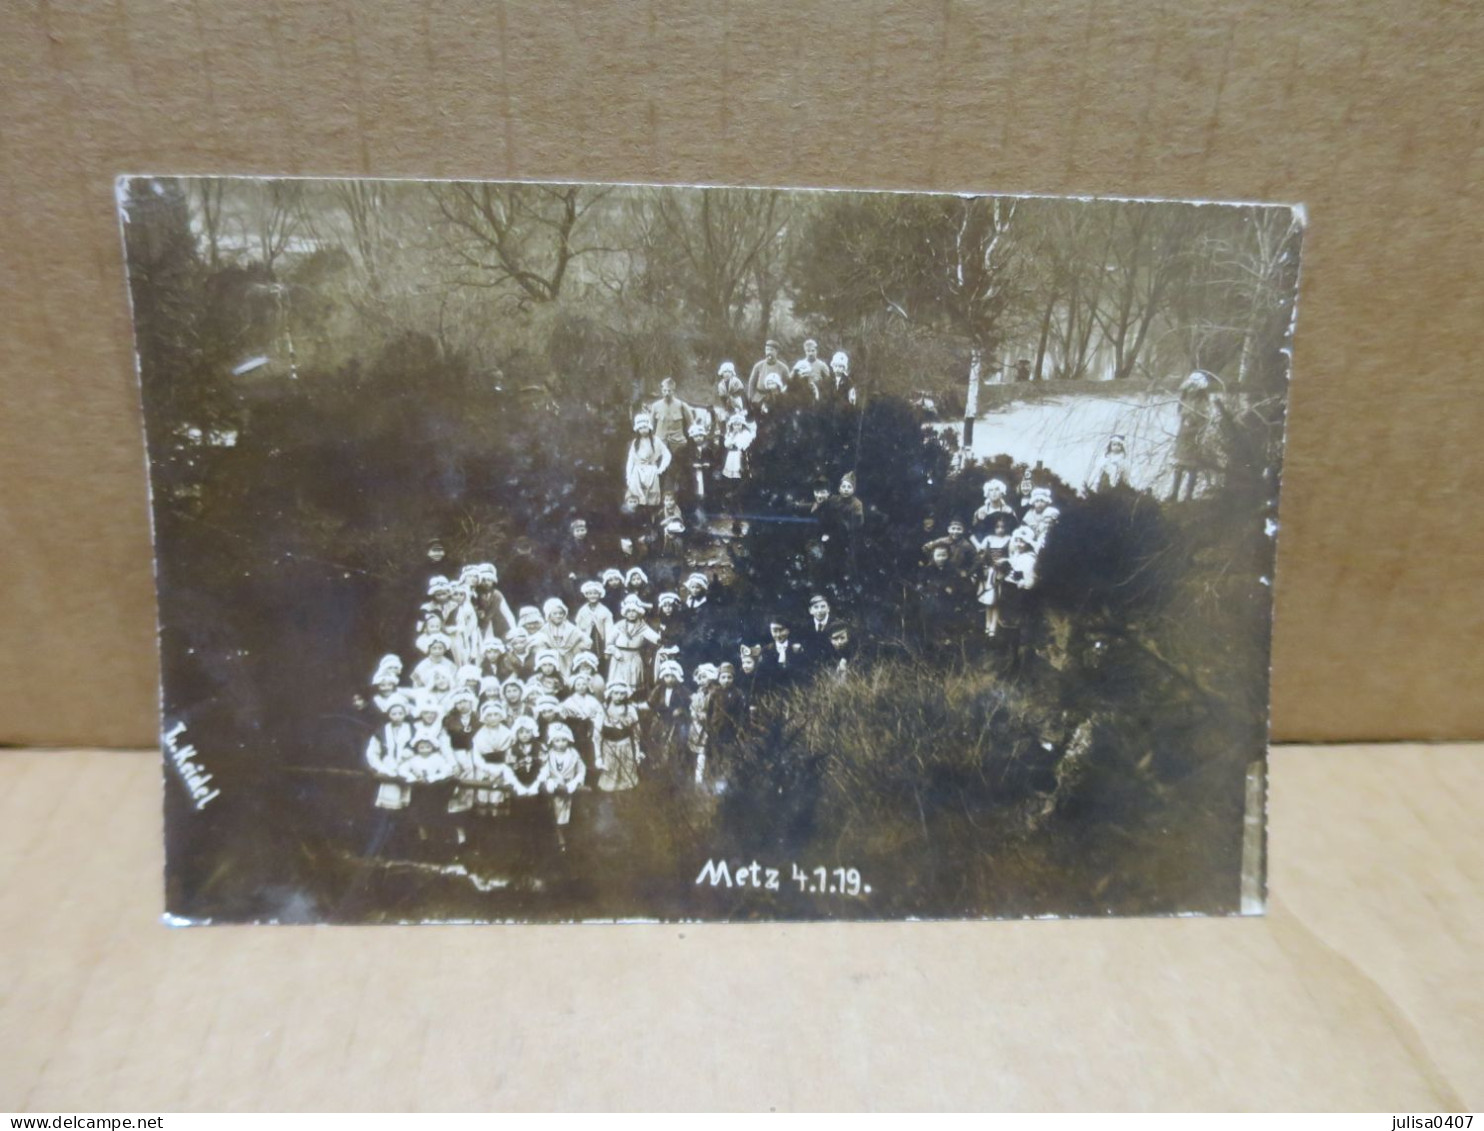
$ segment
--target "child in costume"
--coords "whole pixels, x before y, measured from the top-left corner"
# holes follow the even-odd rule
[[[384,665],[379,666],[373,677],[372,683],[376,690],[372,697],[372,701],[376,708],[382,715],[386,715],[388,707],[391,702],[404,699],[399,683],[400,667],[395,668]]]
[[[678,769],[681,764],[681,755],[687,748],[687,737],[690,726],[692,693],[683,683],[683,669],[676,660],[662,660],[658,666],[658,682],[648,699],[648,706],[651,718],[650,728],[651,744],[661,765]]]
[[[623,571],[615,568],[604,569],[600,577],[600,581],[603,587],[603,593],[602,602],[609,611],[611,616],[616,620],[621,614],[621,604],[626,594]]]
[[[518,677],[511,675],[501,685],[500,698],[506,709],[507,714],[513,725],[514,720],[521,716],[523,712],[523,703],[524,685]]]
[[[541,760],[541,753],[539,741],[539,730],[534,717],[522,715],[514,720],[512,727],[512,743],[506,759],[509,763],[515,764],[523,760],[532,760],[539,764]]]
[[[365,756],[369,766],[380,780],[375,801],[376,808],[398,811],[406,808],[411,796],[410,786],[402,772],[403,765],[412,753],[413,726],[409,720],[409,705],[405,697],[398,695],[389,699],[385,709],[387,721],[369,740]]]
[[[1087,479],[1086,488],[1089,493],[1109,490],[1130,484],[1130,470],[1127,457],[1126,438],[1123,434],[1113,434],[1106,445],[1104,455]]]
[[[657,646],[661,641],[660,635],[641,618],[648,607],[638,596],[630,594],[621,605],[622,619],[615,624],[606,649],[609,659],[607,678],[610,689],[614,683],[625,685],[633,694],[642,695],[646,684],[646,667],[643,654],[646,647]]]
[[[444,673],[448,682],[445,690],[451,690],[454,679],[457,673],[457,667],[449,656],[450,640],[445,634],[437,633],[426,637],[420,649],[427,654],[413,669],[411,676],[412,686],[417,689],[426,689],[433,686],[435,675],[440,672]]]
[[[644,757],[638,738],[638,711],[628,701],[634,689],[620,681],[610,681],[605,691],[605,701],[599,731],[597,766],[600,773],[598,788],[606,793],[630,789],[638,784],[640,764]]]
[[[505,663],[506,645],[501,637],[492,635],[485,638],[478,668],[481,676],[503,679],[507,673]]]
[[[696,689],[690,700],[690,722],[688,738],[688,746],[694,762],[694,783],[699,786],[704,783],[709,739],[708,723],[711,700],[718,671],[717,666],[707,663],[698,666],[693,673]]]
[[[1008,560],[1011,535],[1016,526],[1012,514],[996,511],[992,516],[987,532],[979,541],[982,562],[976,599],[984,610],[986,636],[997,636],[1000,624],[999,597],[1000,582],[1003,572],[1000,565]]]
[[[741,523],[743,486],[748,470],[748,452],[757,438],[758,428],[756,421],[750,420],[740,398],[736,398],[734,411],[727,417],[723,442],[724,457],[718,478],[718,487],[724,509],[731,519],[731,534],[739,537],[742,532]]]
[[[556,597],[550,597],[542,605],[544,624],[532,640],[533,646],[539,650],[549,650],[556,654],[559,673],[564,680],[569,675],[572,658],[580,652],[590,649],[592,644],[589,634],[569,620],[569,612],[564,602]]]
[[[683,541],[686,530],[686,522],[674,491],[668,490],[663,493],[660,511],[657,519],[658,531],[661,540],[662,552],[668,557],[678,556],[683,550]]]
[[[441,840],[446,827],[450,792],[449,784],[457,772],[457,764],[440,725],[426,724],[428,710],[419,715],[420,721],[414,728],[412,753],[401,763],[401,776],[410,784],[411,794],[407,808],[409,817],[415,828],[417,846],[420,850]]]
[[[484,763],[505,762],[513,745],[514,734],[509,724],[508,712],[502,701],[491,700],[484,703],[479,710],[479,727],[474,734],[471,746],[471,761],[477,766]]]
[[[565,695],[567,688],[561,669],[561,659],[558,652],[550,648],[545,648],[536,653],[535,662],[535,673],[528,682],[527,686],[535,686],[545,695],[559,697]]]
[[[1009,503],[1006,484],[1000,479],[990,479],[983,484],[984,504],[973,513],[970,540],[981,554],[987,549],[986,540],[994,531],[998,516],[1005,515],[1012,528],[1017,522],[1015,513]]]
[[[559,721],[551,726],[545,745],[545,760],[539,781],[539,789],[551,797],[558,844],[562,851],[566,850],[566,830],[571,820],[574,796],[585,782],[585,767],[574,744],[571,729]]]
[[[572,678],[572,692],[560,705],[559,716],[572,729],[575,743],[584,759],[596,773],[597,757],[597,736],[603,714],[603,702],[593,691],[592,684],[594,677],[585,665],[575,669]]]
[[[506,648],[505,667],[508,675],[524,680],[534,673],[534,662],[535,650],[525,629],[518,627],[509,633],[505,639]]]
[[[1030,509],[1026,511],[1022,519],[1022,525],[1031,531],[1035,540],[1034,545],[1037,550],[1044,545],[1046,536],[1058,513],[1052,505],[1052,493],[1048,487],[1037,487],[1032,491]]]
[[[584,601],[573,617],[573,624],[588,635],[590,643],[589,647],[600,651],[604,649],[614,621],[613,613],[602,603],[604,588],[601,582],[594,580],[582,582],[580,591]]]

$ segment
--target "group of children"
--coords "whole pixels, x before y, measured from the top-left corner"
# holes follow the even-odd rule
[[[433,576],[419,611],[413,641],[420,658],[409,670],[395,653],[383,656],[372,677],[378,723],[366,749],[366,762],[378,780],[375,806],[405,816],[406,832],[421,843],[464,844],[517,815],[523,829],[546,823],[563,850],[576,799],[583,791],[622,794],[652,775],[714,791],[725,790],[729,763],[746,735],[758,693],[796,683],[824,667],[843,678],[857,655],[851,628],[833,616],[826,596],[812,593],[803,630],[795,637],[785,616],[770,618],[768,638],[757,645],[740,640],[710,577],[693,571],[678,589],[652,596],[643,568],[607,569],[574,585],[582,598],[574,613],[560,595],[511,609],[492,563],[465,566],[457,578]],[[972,598],[983,611],[986,636],[1017,626],[1017,597],[1036,585],[1037,560],[1059,515],[1048,489],[1025,482],[1017,508],[1004,481],[991,478],[970,526],[954,519],[946,536],[926,543],[919,592],[930,642],[954,635]],[[737,664],[708,659],[734,646]]]
[[[1049,487],[1035,485],[1028,470],[1013,501],[1006,482],[994,477],[983,484],[983,504],[973,513],[971,525],[956,517],[949,522],[946,536],[925,543],[918,585],[924,637],[933,646],[953,644],[961,634],[956,631],[971,605],[982,608],[984,636],[991,639],[1021,627],[1025,594],[1036,586],[1038,560],[1060,515]]]
[[[652,773],[719,792],[726,782],[718,764],[742,737],[762,650],[741,646],[738,665],[695,661],[719,646],[723,636],[708,576],[693,571],[678,592],[661,592],[651,604],[649,579],[642,568],[608,569],[577,584],[582,600],[574,615],[561,596],[511,610],[492,563],[466,565],[457,578],[432,576],[415,624],[414,645],[420,657],[409,670],[395,653],[383,656],[372,676],[373,693],[366,704],[379,718],[366,749],[366,763],[378,780],[375,807],[402,816],[402,839],[445,849],[487,835],[499,826],[550,824],[563,850],[576,796],[584,790],[613,794],[631,790]],[[693,663],[688,688],[682,658]]]

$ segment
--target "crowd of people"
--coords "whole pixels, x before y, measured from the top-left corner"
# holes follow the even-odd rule
[[[662,381],[657,399],[636,411],[622,475],[618,551],[605,559],[584,518],[574,518],[555,562],[538,563],[529,539],[516,540],[505,585],[518,602],[512,606],[493,562],[466,564],[456,577],[435,573],[415,616],[411,642],[419,658],[409,667],[397,653],[384,656],[372,674],[372,694],[362,700],[378,719],[364,756],[378,783],[375,806],[399,817],[393,850],[413,854],[478,840],[505,825],[531,837],[533,825],[547,825],[563,851],[578,794],[623,794],[650,777],[713,792],[725,791],[730,757],[748,736],[759,697],[807,679],[823,667],[844,679],[856,652],[851,627],[837,620],[822,592],[807,601],[808,628],[794,638],[789,615],[772,616],[764,639],[751,641],[731,619],[722,582],[700,569],[676,577],[691,535],[721,512],[739,532],[749,450],[776,422],[810,405],[850,409],[857,401],[844,351],[823,363],[812,340],[793,368],[778,361],[778,344],[770,339],[744,385],[731,361],[719,366],[713,405],[695,405],[679,398],[673,378]],[[657,569],[654,584],[641,561]],[[841,494],[854,492],[851,474]]]
[[[778,343],[770,338],[765,345],[765,356],[754,365],[745,383],[731,360],[721,363],[710,404],[691,404],[679,397],[674,379],[662,380],[659,397],[633,414],[633,433],[623,471],[623,509],[641,533],[654,527],[667,543],[715,513],[728,517],[733,535],[742,530],[744,490],[754,452],[765,446],[770,433],[785,427],[801,411],[850,411],[858,402],[848,354],[837,350],[826,366],[813,339],[804,343],[804,357],[791,367],[778,359]]]
[[[413,644],[420,657],[409,669],[398,654],[386,654],[375,668],[368,705],[381,720],[367,746],[366,762],[380,781],[375,803],[380,809],[407,813],[416,840],[465,842],[480,822],[545,808],[558,845],[564,847],[575,795],[585,788],[611,794],[630,790],[655,774],[702,789],[724,790],[729,759],[748,734],[758,696],[799,682],[823,668],[844,679],[854,654],[851,628],[834,618],[827,599],[817,594],[808,602],[808,628],[796,639],[786,616],[772,617],[764,642],[739,642],[726,660],[720,655],[736,632],[716,583],[700,571],[689,574],[680,590],[655,593],[643,568],[607,569],[578,583],[582,601],[573,610],[561,595],[512,608],[491,562],[466,565],[456,578],[435,574],[416,617]]]
[[[1038,559],[1060,514],[1049,488],[1036,485],[1028,470],[1013,501],[1006,481],[994,477],[983,483],[983,502],[968,524],[958,515],[949,520],[946,535],[925,543],[916,588],[923,642],[933,651],[961,648],[973,608],[981,613],[983,637],[992,640],[1021,629],[1026,613],[1025,594],[1036,586]]]
[[[393,652],[376,665],[366,703],[377,719],[364,759],[378,781],[375,806],[393,816],[403,851],[438,850],[518,829],[520,838],[564,847],[582,796],[624,794],[648,780],[711,794],[724,792],[739,755],[789,688],[817,678],[848,681],[872,660],[876,643],[838,613],[867,514],[850,470],[835,484],[817,480],[805,509],[820,579],[805,599],[763,618],[732,599],[721,571],[695,567],[690,551],[718,501],[734,525],[742,516],[727,488],[745,477],[747,452],[761,430],[811,406],[853,412],[857,401],[846,354],[837,351],[826,366],[811,340],[797,365],[785,366],[771,341],[744,383],[731,362],[722,364],[711,408],[682,401],[673,380],[662,381],[659,398],[636,412],[623,470],[616,541],[593,539],[586,517],[572,518],[559,552],[541,562],[520,538],[500,570],[490,561],[467,564],[453,576],[438,552],[407,641],[419,657],[409,664]],[[1027,594],[1037,585],[1038,561],[1060,515],[1051,491],[1028,471],[1014,489],[1001,477],[985,480],[979,509],[949,518],[944,534],[928,519],[908,601],[912,636],[926,654],[963,650],[970,635],[982,643],[1016,639],[1027,615]],[[1125,482],[1123,437],[1112,438],[1093,489]]]

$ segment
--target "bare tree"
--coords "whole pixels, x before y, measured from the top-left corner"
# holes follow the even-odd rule
[[[367,289],[373,301],[379,300],[383,292],[384,221],[386,204],[386,189],[381,182],[367,180],[334,181],[329,188],[331,197],[348,222],[352,241],[360,268],[364,275]]]
[[[805,315],[816,315],[846,334],[885,315],[918,333],[945,335],[993,356],[1002,346],[1012,322],[1019,320],[1029,280],[1027,249],[1021,237],[1021,200],[987,197],[929,197],[904,199],[844,194],[823,200],[808,220],[795,256],[793,288],[796,309]]]
[[[278,259],[300,232],[304,222],[303,185],[295,181],[268,181],[254,189],[244,220],[248,242],[256,248],[259,259],[272,276]]]
[[[1242,345],[1237,380],[1244,385],[1252,382],[1262,362],[1263,350],[1274,347],[1285,337],[1292,310],[1292,296],[1297,283],[1298,245],[1301,234],[1301,225],[1297,214],[1288,209],[1244,209],[1243,220],[1249,236],[1244,248],[1239,244],[1229,261],[1239,280],[1238,290],[1245,293],[1246,318],[1242,328]]]
[[[1032,261],[1028,300],[1035,317],[1036,347],[1032,373],[1036,380],[1053,376],[1076,380],[1085,376],[1095,346],[1096,312],[1108,280],[1107,262],[1112,228],[1095,203],[1068,209],[1061,201],[1033,200],[1022,202],[1024,238]]]
[[[1276,363],[1273,354],[1286,335],[1296,281],[1298,242],[1302,230],[1297,216],[1289,210],[1252,208],[1217,213],[1205,218],[1200,237],[1192,241],[1188,256],[1189,268],[1186,283],[1169,298],[1165,336],[1176,344],[1174,361],[1184,367],[1232,372],[1238,384],[1247,385],[1262,377]]]
[[[463,270],[459,281],[466,285],[513,289],[523,303],[548,304],[559,297],[573,262],[583,255],[604,249],[583,243],[584,218],[611,190],[591,186],[466,183],[430,185],[447,237],[444,246]]]
[[[214,270],[221,266],[221,249],[223,230],[223,200],[225,181],[219,178],[198,178],[188,182],[191,192],[197,203],[201,220],[202,233],[205,238],[208,266]]]
[[[660,191],[645,194],[637,216],[650,289],[697,312],[707,335],[723,341],[739,330],[750,301],[757,300],[760,329],[766,334],[782,282],[783,238],[791,211],[776,191],[728,189],[710,189],[694,195]]]
[[[1019,202],[1010,198],[959,198],[959,209],[950,244],[944,240],[938,252],[949,313],[974,346],[989,353],[999,351],[1005,316],[1021,296],[1023,258],[1019,246],[1013,237]]]
[[[1155,319],[1161,315],[1172,292],[1187,277],[1191,264],[1190,250],[1195,233],[1194,207],[1131,201],[1108,206],[1104,212],[1110,226],[1109,257],[1105,270],[1112,275],[1106,298],[1093,309],[1103,340],[1114,353],[1114,379],[1131,377]]]

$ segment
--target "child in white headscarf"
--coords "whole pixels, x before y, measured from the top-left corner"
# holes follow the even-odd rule
[[[984,607],[986,636],[995,637],[998,633],[1000,619],[999,608],[999,596],[1002,579],[1006,571],[1000,565],[1008,560],[1012,535],[1016,528],[1013,513],[996,511],[990,518],[987,533],[976,542],[981,552],[982,570],[979,575],[978,602]]]
[[[683,685],[684,675],[682,665],[672,658],[658,662],[658,682],[648,697],[649,720],[649,743],[657,765],[679,770],[686,747],[686,736],[690,722],[691,691]]]
[[[384,710],[388,719],[369,741],[366,752],[366,762],[380,780],[375,802],[376,807],[393,811],[406,809],[411,795],[410,785],[403,775],[402,767],[412,752],[413,727],[409,719],[409,702],[400,694],[390,698]]]
[[[417,847],[422,848],[439,837],[447,821],[448,790],[440,785],[456,775],[458,764],[443,726],[443,715],[439,704],[431,694],[424,692],[416,703],[417,718],[412,727],[411,750],[399,763],[397,775],[410,789],[405,805],[416,831]]]
[[[479,667],[472,662],[461,667],[457,671],[453,691],[467,690],[477,698],[479,693],[480,682],[482,675]]]
[[[1110,490],[1117,487],[1129,485],[1130,479],[1125,436],[1121,434],[1113,434],[1107,442],[1104,455],[1087,479],[1086,488],[1089,493]]]
[[[986,540],[993,532],[997,523],[997,516],[1002,515],[1008,516],[1013,527],[1016,521],[1016,515],[1009,503],[1007,486],[1001,479],[993,478],[983,484],[983,505],[974,512],[970,540],[981,553],[987,549]]]
[[[478,669],[481,676],[502,679],[508,674],[505,663],[506,645],[499,636],[489,636],[484,640]]]
[[[643,516],[652,514],[662,501],[661,478],[670,466],[671,453],[667,445],[654,435],[653,416],[647,412],[640,412],[634,416],[634,438],[630,443],[625,472],[625,504]]]
[[[474,735],[471,750],[472,760],[476,766],[489,762],[504,762],[513,742],[513,732],[509,724],[508,710],[502,701],[490,700],[481,705],[479,712],[480,726]]]
[[[1036,538],[1033,530],[1023,525],[1012,533],[1009,549],[1009,576],[1017,587],[1027,590],[1034,587],[1036,580],[1037,552]]]
[[[570,620],[568,610],[564,602],[556,597],[550,597],[543,604],[544,626],[533,638],[533,645],[540,650],[549,650],[556,654],[559,673],[564,680],[569,675],[572,660],[578,653],[590,649],[592,644],[589,634]]]
[[[621,605],[622,619],[616,622],[610,636],[606,650],[609,660],[607,684],[621,683],[637,694],[642,694],[646,686],[646,667],[643,654],[646,647],[657,646],[661,641],[660,635],[642,617],[648,606],[637,596],[629,594]]]
[[[444,709],[441,697],[436,692],[430,689],[416,694],[412,709],[413,743],[426,736],[432,741],[438,754],[452,755],[448,734],[444,728]]]
[[[474,745],[469,753],[467,766],[468,780],[476,785],[473,795],[473,804],[476,811],[483,815],[495,817],[505,815],[510,797],[527,796],[535,792],[534,786],[520,781],[506,762],[506,757],[513,743],[513,732],[504,723],[504,707],[497,703],[488,703],[481,710],[482,726],[475,736]]]
[[[500,700],[505,707],[512,724],[523,712],[523,706],[524,684],[518,676],[511,675],[501,683]]]
[[[522,715],[515,719],[511,727],[512,735],[511,747],[506,756],[506,761],[519,768],[519,764],[529,762],[534,764],[538,773],[542,758],[539,740],[539,729],[534,717]],[[535,780],[533,775],[530,780]]]
[[[739,407],[727,418],[723,440],[724,457],[718,480],[724,511],[731,517],[733,536],[741,535],[741,509],[743,485],[747,475],[748,452],[758,436],[758,426],[747,414],[745,408]]]
[[[603,712],[602,702],[594,692],[592,684],[595,677],[585,665],[574,669],[571,694],[559,705],[559,715],[572,728],[575,742],[586,761],[596,768],[597,750],[597,732]]]
[[[1031,506],[1022,517],[1022,525],[1034,535],[1034,547],[1037,551],[1044,545],[1046,536],[1059,513],[1052,505],[1052,493],[1049,487],[1035,487],[1031,495]]]
[[[441,709],[446,710],[450,699],[455,690],[448,672],[439,668],[433,672],[431,685],[423,690],[437,701]]]
[[[450,641],[446,634],[439,633],[428,637],[423,641],[423,649],[426,653],[425,658],[416,665],[411,674],[411,681],[414,688],[425,689],[432,687],[435,675],[441,671],[447,677],[448,685],[446,690],[450,690],[457,673],[457,667],[449,655]]]
[[[604,587],[600,581],[590,580],[582,583],[580,590],[585,602],[573,616],[573,624],[579,629],[587,633],[590,641],[590,647],[601,651],[605,648],[614,620],[613,614],[602,602]]]
[[[452,586],[452,606],[444,611],[444,630],[453,642],[449,652],[458,664],[477,662],[481,654],[483,637],[476,608],[472,602],[472,592],[470,584],[463,580]]]
[[[378,711],[384,716],[391,702],[404,699],[399,684],[400,668],[383,665],[379,666],[373,677],[372,682],[375,692],[372,697],[372,701]]]
[[[530,635],[525,629],[518,627],[510,632],[505,639],[506,648],[505,669],[511,676],[524,680],[534,673],[534,663],[536,651],[532,644]]]
[[[718,370],[718,380],[715,388],[716,396],[714,414],[719,420],[729,415],[734,398],[745,397],[745,386],[739,377],[734,363],[730,360],[722,362]]]
[[[627,683],[610,681],[605,690],[605,701],[598,733],[597,769],[601,772],[597,788],[606,792],[629,790],[638,784],[640,764],[644,757],[638,738],[638,714],[636,708],[628,702],[633,690]]]
[[[715,665],[704,663],[695,668],[692,674],[697,687],[690,700],[690,727],[687,741],[694,763],[694,783],[700,786],[704,781],[709,741],[708,721],[718,670]]]
[[[558,844],[563,852],[566,848],[566,829],[571,820],[574,795],[585,782],[585,766],[574,744],[571,728],[559,722],[550,726],[545,745],[545,760],[539,781],[540,791],[550,794]]]
[[[604,589],[602,602],[615,619],[620,615],[620,606],[623,599],[626,595],[623,572],[616,568],[604,569],[599,579]]]
[[[536,653],[536,670],[528,684],[539,689],[542,694],[560,697],[566,693],[566,683],[561,674],[559,654],[553,649],[547,648]]]

